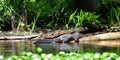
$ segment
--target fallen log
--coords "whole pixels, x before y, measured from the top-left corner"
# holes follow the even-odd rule
[[[90,41],[80,42],[78,43],[83,44],[95,46],[108,47],[120,47],[120,41],[116,40],[111,40],[113,41]]]
[[[111,32],[107,33],[101,34],[91,36],[85,37],[80,38],[79,41],[85,41],[98,40],[107,40],[111,39],[109,40],[116,39],[120,39],[120,32]]]
[[[31,39],[35,38],[39,36],[39,33],[38,35],[34,35],[24,36],[8,36],[0,37],[0,40],[18,40],[27,39]]]

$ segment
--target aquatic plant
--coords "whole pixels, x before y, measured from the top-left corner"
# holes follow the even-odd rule
[[[37,50],[39,53],[38,54],[30,52],[21,52],[23,53],[19,56],[12,56],[4,60],[120,60],[120,56],[115,53],[109,52],[105,52],[101,54],[102,53],[79,53],[73,52],[67,53],[62,51],[56,54],[50,54],[52,53],[48,54],[42,53],[42,49],[41,48],[37,48]],[[4,58],[0,56],[1,57],[0,60],[1,58],[4,59]]]

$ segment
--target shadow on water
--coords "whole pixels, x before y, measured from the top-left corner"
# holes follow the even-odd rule
[[[76,44],[78,43],[73,44],[69,44],[65,43],[66,44],[40,44],[36,46],[43,48],[43,52],[48,53],[56,53],[60,51],[67,51],[65,52],[74,51],[80,53],[92,52],[93,53],[100,52],[98,53],[107,52],[114,52],[120,55],[120,48],[118,47],[111,47],[103,46],[99,46],[84,44]]]
[[[17,55],[21,54],[21,52],[25,51],[29,52],[28,51],[36,53],[36,49],[37,47],[41,47],[43,49],[43,53],[53,53],[54,54],[60,51],[64,51],[68,52],[73,51],[80,53],[93,52],[93,53],[100,52],[98,53],[107,52],[114,52],[120,55],[120,47],[119,46],[115,47],[104,46],[96,45],[92,44],[80,43],[76,43],[72,44],[68,43],[47,43],[39,44],[35,45],[34,42],[35,41],[27,40],[0,40],[0,55],[4,55],[5,57],[13,55]],[[89,42],[89,43],[93,43],[93,42]],[[98,43],[96,42],[94,42],[96,44]],[[99,43],[101,43],[100,41]]]
[[[46,43],[48,44],[45,43],[43,44],[39,44],[35,46],[40,47],[43,49],[43,52],[48,53],[56,53],[60,51],[67,51],[65,52],[74,51],[79,51],[80,47],[77,43],[73,44],[65,43],[48,43],[50,44]]]

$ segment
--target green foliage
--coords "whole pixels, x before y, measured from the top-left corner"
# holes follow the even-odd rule
[[[37,13],[35,12],[39,10],[41,12],[39,18],[38,19],[40,20],[38,20],[43,27],[47,27],[46,26],[48,27],[59,26],[57,25],[65,23],[65,19],[66,20],[68,15],[66,14],[71,12],[67,11],[70,10],[69,5],[69,3],[71,1],[73,0],[70,0],[68,3],[68,1],[66,0],[36,0],[36,2],[32,3],[27,3],[27,7],[29,18],[28,16],[28,20],[30,17],[30,20],[32,16],[35,16],[33,15]]]
[[[80,53],[73,52],[67,53],[62,51],[54,55],[50,53],[51,54],[47,54],[41,53],[42,54],[37,54],[30,52],[23,52],[22,55],[18,56],[12,56],[6,59],[7,60],[119,60],[120,58],[120,56],[115,53],[107,52],[101,53],[103,54],[97,53],[84,53],[80,54]],[[40,52],[42,52],[41,48],[36,49]],[[3,57],[2,59],[4,59]]]
[[[68,28],[68,26],[74,18],[75,15],[77,11],[76,9],[75,12],[70,15],[68,23],[66,25],[67,30]]]
[[[119,23],[119,17],[120,19],[119,12],[120,4],[120,0],[102,0],[101,8],[100,11],[101,17],[99,17],[104,19],[104,23],[109,25],[110,26],[111,26],[116,23]]]
[[[86,12],[82,11],[82,9],[79,13],[77,10],[81,10],[74,7],[76,7],[75,2],[74,0],[0,0],[0,28],[2,27],[4,28],[5,26],[8,31],[8,27],[11,27],[12,23],[10,22],[13,22],[11,18],[13,15],[15,21],[15,25],[19,27],[17,27],[15,28],[26,30],[30,30],[31,32],[36,28],[34,27],[38,26],[46,28],[47,27],[52,28],[50,27],[54,28],[57,27],[57,29],[60,25],[60,27],[64,26],[68,29],[71,26],[77,27],[80,26],[92,24],[97,24],[102,22],[103,23],[112,25],[117,22],[119,22],[119,12],[120,0],[102,0],[101,7],[99,14],[100,15],[96,15],[96,13]],[[23,6],[22,8],[23,3],[24,3],[26,7],[27,13],[28,16],[26,17],[28,22],[28,24],[26,24],[22,21],[24,13],[23,15]],[[72,11],[75,10],[74,12]],[[102,20],[99,20],[100,19]]]
[[[42,49],[41,48],[37,48],[37,52],[42,52]]]
[[[20,21],[19,20],[17,29],[20,30],[24,30],[25,26],[26,25],[22,22]]]
[[[22,8],[23,3],[25,4],[27,12],[27,15],[28,25],[33,25],[32,30],[33,30],[35,25],[37,24],[37,25],[41,25],[43,27],[51,27],[60,25],[60,27],[62,23],[64,25],[66,23],[66,19],[67,20],[69,15],[72,10],[73,2],[72,4],[73,0],[6,0],[8,1],[4,0],[1,0],[0,3],[1,3],[0,6],[0,21],[1,25],[0,26],[6,27],[5,26],[9,27],[7,26],[12,27],[10,26],[11,24],[11,16],[14,16],[15,18],[15,24],[19,27],[16,27],[20,29],[20,27],[18,26],[24,25],[25,30],[27,28],[29,28],[29,26],[23,24],[26,24],[22,21],[23,17],[23,8],[22,10],[23,6]],[[38,15],[37,19],[36,21],[36,17],[39,12],[39,17]],[[9,23],[9,25],[4,23],[7,23],[5,22]],[[39,24],[35,23],[35,22],[39,22]],[[25,27],[26,26],[28,27]]]
[[[10,0],[9,2],[9,0],[5,1],[7,0],[0,0],[0,27],[6,27],[4,26],[5,24],[5,23],[9,25],[10,25],[10,21],[11,17],[12,14],[14,9],[13,9],[12,5],[9,5]]]
[[[0,56],[0,60],[4,59],[4,58],[1,54]]]
[[[112,26],[115,22],[116,23],[120,24],[120,7],[116,7],[118,8],[114,8],[110,9],[108,20],[109,18]]]
[[[66,23],[66,27],[67,29],[69,24],[70,26],[70,23],[74,25],[75,27],[84,26],[84,25],[87,26],[91,24],[96,24],[100,23],[99,19],[99,15],[94,14],[96,13],[85,12],[81,10],[80,12],[77,12],[77,9],[74,13],[73,12],[69,18],[69,20],[67,24]]]

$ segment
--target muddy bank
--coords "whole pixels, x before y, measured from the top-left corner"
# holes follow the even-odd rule
[[[40,39],[44,39],[51,38],[51,39],[65,34],[70,34],[76,32],[80,32],[86,30],[83,28],[75,28],[75,29],[61,30],[52,30],[54,31],[50,30],[46,29],[47,30],[37,30],[40,32],[33,32],[31,35],[31,33],[27,31],[22,31],[24,32],[20,31],[10,31],[4,32],[0,32],[0,39],[5,39],[3,40],[8,39],[18,39],[16,38],[21,39],[19,38],[24,39],[33,39],[31,38]]]
[[[97,29],[99,28],[92,28],[94,27],[90,28],[82,27],[77,28],[73,28],[66,30],[63,29],[59,30],[45,29],[38,29],[37,32],[30,33],[29,31],[10,31],[4,32],[6,31],[0,31],[0,39],[4,39],[2,40],[9,39],[7,40],[12,39],[14,39],[12,40],[17,39],[34,39],[32,40],[37,39],[52,39],[56,37],[58,37],[65,34],[71,34],[75,32],[79,32],[80,34],[80,38],[91,36],[100,34],[112,32],[117,32],[115,31],[119,32],[120,28],[120,26],[116,26],[116,25],[112,27],[108,29],[109,28],[103,28]]]

